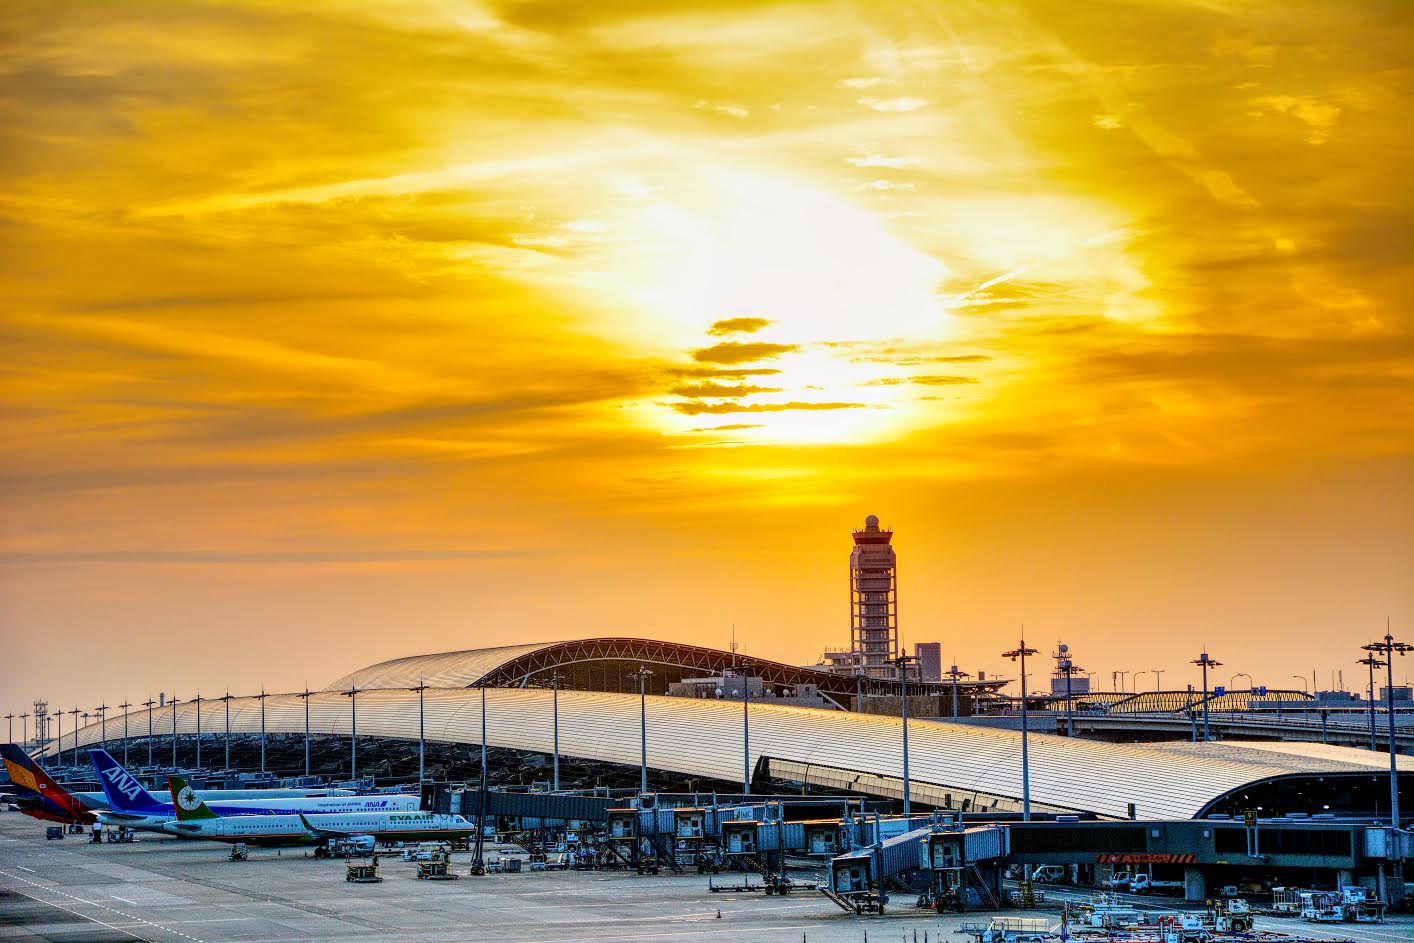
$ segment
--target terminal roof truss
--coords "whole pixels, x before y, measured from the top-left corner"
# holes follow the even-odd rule
[[[501,647],[405,657],[375,664],[337,679],[326,690],[414,687],[421,683],[438,687],[549,687],[551,675],[557,672],[567,676],[561,687],[629,692],[637,690],[637,681],[629,678],[631,672],[644,664],[658,673],[653,686],[664,691],[668,682],[687,677],[711,675],[737,669],[746,659],[732,652],[672,642],[633,638],[595,638]],[[853,677],[751,657],[749,671],[768,685],[795,687],[811,683],[836,706],[847,707],[860,692],[865,696],[898,694],[901,684],[891,680]],[[915,693],[952,691],[950,684],[912,682],[909,689]],[[987,692],[1007,682],[1001,679],[961,684],[961,688]]]

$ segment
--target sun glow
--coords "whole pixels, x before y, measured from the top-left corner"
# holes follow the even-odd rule
[[[658,425],[673,433],[711,432],[731,441],[845,442],[892,434],[917,416],[917,396],[896,367],[869,357],[869,350],[893,341],[944,340],[952,323],[942,289],[947,267],[890,232],[875,215],[810,184],[765,173],[710,167],[691,176],[692,187],[648,188],[621,223],[633,237],[623,241],[603,284],[627,297],[641,314],[641,329],[665,348],[680,350],[687,375],[726,377],[701,398],[657,402]],[[746,328],[709,331],[716,324],[745,318]]]

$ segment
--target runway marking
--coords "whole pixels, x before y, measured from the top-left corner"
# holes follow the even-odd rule
[[[16,865],[16,867],[22,870],[26,871],[30,873],[35,873],[33,869],[23,866]]]
[[[102,909],[131,921],[137,922],[180,937],[193,943],[205,943],[205,941],[171,928],[119,910],[95,901],[88,901],[62,890],[55,886],[45,886],[16,874],[0,870],[0,874],[22,882],[40,890],[55,893],[82,904]],[[20,889],[14,888],[20,893],[37,901],[74,914],[114,930],[124,933],[137,939],[145,940],[145,937],[140,937],[121,927],[110,924],[90,915],[81,913],[54,901],[46,900],[27,893]]]
[[[18,888],[11,888],[17,893],[28,898],[92,922],[146,943],[152,943],[144,937],[139,936],[124,928],[111,924],[89,915],[81,913],[77,910],[52,901],[45,900]]]
[[[116,895],[110,895],[112,898],[134,906],[138,906],[137,902],[124,898],[120,897]]]

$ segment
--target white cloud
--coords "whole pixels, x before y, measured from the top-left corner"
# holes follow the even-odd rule
[[[843,79],[838,82],[837,86],[843,88],[868,88],[890,83],[892,81],[881,76],[868,76],[866,77],[855,77]]]
[[[854,166],[864,168],[877,168],[900,169],[916,166],[922,162],[922,158],[915,156],[902,156],[896,157],[874,154],[847,158],[847,162]]]
[[[910,97],[900,97],[889,99],[864,98],[858,99],[859,103],[877,111],[886,112],[907,112],[921,108],[929,104],[928,100]]]
[[[699,98],[693,106],[697,109],[710,111],[739,119],[744,119],[750,117],[750,111],[745,107],[733,104],[725,104],[711,103]]]

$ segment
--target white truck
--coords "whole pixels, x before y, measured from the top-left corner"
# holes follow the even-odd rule
[[[1137,894],[1162,893],[1182,896],[1185,887],[1184,880],[1174,880],[1156,879],[1151,875],[1143,872],[1133,875],[1129,885],[1129,892]]]
[[[1133,875],[1127,871],[1116,871],[1106,878],[1102,885],[1107,889],[1114,891],[1128,891],[1130,887]]]

